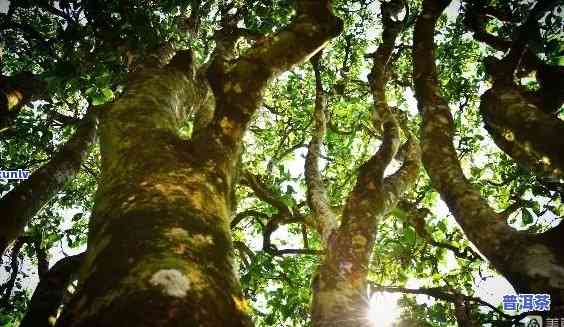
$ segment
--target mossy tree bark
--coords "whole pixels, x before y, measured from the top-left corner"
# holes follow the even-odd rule
[[[548,114],[539,109],[536,105],[528,101],[518,89],[516,85],[493,82],[494,86],[481,97],[480,111],[484,120],[485,126],[495,143],[506,153],[519,164],[529,169],[539,176],[550,176],[558,180],[564,178],[564,126],[564,122],[557,117]]]
[[[493,81],[491,88],[481,96],[480,110],[487,130],[496,144],[516,162],[540,176],[549,176],[557,180],[562,178],[564,169],[564,143],[561,136],[564,131],[564,122],[556,116],[564,101],[564,92],[560,89],[564,79],[564,67],[544,63],[526,44],[531,34],[538,30],[537,19],[556,4],[553,0],[537,4],[533,7],[524,23],[518,29],[513,40],[506,40],[485,31],[486,15],[491,15],[503,21],[510,21],[511,15],[500,9],[490,6],[484,7],[484,3],[469,4],[465,19],[467,27],[474,32],[475,39],[501,51],[508,52],[502,61],[489,56],[485,61],[486,70]],[[517,70],[521,76],[535,72],[539,86],[538,90],[527,90],[515,83],[515,74]]]
[[[423,11],[416,21],[413,47],[414,59],[414,81],[418,107],[423,119],[421,134],[423,163],[431,179],[433,185],[438,191],[468,238],[482,254],[513,286],[520,293],[550,293],[552,298],[552,309],[556,312],[562,312],[564,301],[564,257],[561,250],[563,245],[562,234],[564,227],[561,225],[543,234],[529,234],[517,231],[507,225],[504,215],[495,212],[481,196],[478,190],[464,176],[453,144],[454,128],[453,118],[448,105],[440,93],[434,55],[434,31],[437,20],[450,1],[426,0],[423,4]]]
[[[309,145],[305,168],[308,191],[308,203],[312,210],[314,218],[314,223],[323,240],[325,256],[314,277],[313,284],[312,322],[314,326],[368,326],[367,312],[368,308],[367,279],[369,262],[376,236],[377,225],[396,204],[403,193],[412,186],[418,175],[420,164],[420,154],[418,142],[405,130],[408,139],[405,145],[405,155],[402,166],[394,173],[385,178],[384,171],[396,156],[400,145],[400,126],[392,110],[388,106],[385,93],[386,73],[395,40],[403,25],[403,21],[394,21],[391,17],[395,15],[391,8],[401,8],[401,1],[384,2],[382,11],[384,25],[383,42],[373,56],[374,62],[369,79],[374,101],[373,113],[375,128],[383,131],[381,146],[375,155],[360,167],[356,184],[346,201],[339,223],[329,204],[317,164],[325,132],[325,96],[320,82],[319,65],[318,61],[313,61],[317,79],[317,97],[315,109],[315,130]]]
[[[232,199],[243,135],[254,112],[258,109],[263,91],[269,80],[315,53],[332,37],[340,33],[341,21],[331,13],[330,1],[298,1],[296,18],[288,27],[235,60],[218,49],[207,71],[196,73],[189,52],[178,53],[164,69],[143,68],[132,76],[124,94],[103,112],[100,119],[100,143],[102,158],[102,176],[90,222],[88,253],[80,272],[78,291],[56,326],[249,326],[248,307],[242,295],[232,262],[232,244],[229,227],[233,204]],[[193,112],[210,105],[214,106],[213,117],[196,131],[190,140],[182,140],[177,133],[180,124]],[[232,34],[232,42],[240,36]]]

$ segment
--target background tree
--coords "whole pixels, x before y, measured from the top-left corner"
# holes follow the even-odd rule
[[[524,317],[517,312],[503,312],[498,305],[504,293],[487,298],[483,281],[508,279],[518,292],[552,292],[548,279],[533,278],[534,286],[515,277],[538,261],[494,248],[484,235],[515,242],[514,235],[524,235],[522,246],[540,244],[551,250],[559,246],[563,191],[558,165],[562,91],[556,87],[562,62],[561,3],[539,2],[543,14],[533,15],[535,4],[513,1],[452,2],[430,1],[332,1],[332,15],[324,1],[82,1],[11,1],[0,15],[2,58],[0,89],[0,169],[31,169],[34,177],[28,181],[0,183],[0,235],[6,236],[0,283],[0,324],[10,326],[136,324],[142,325],[191,324],[281,326],[319,325],[342,318],[349,325],[382,325],[392,309],[379,301],[381,294],[401,294],[396,319],[401,326],[510,325]],[[425,89],[440,97],[441,110],[432,112],[450,120],[439,139],[420,132],[420,127],[441,123],[415,105],[425,107]],[[392,191],[386,185],[412,162],[411,172],[416,172],[416,147],[421,142],[424,167],[410,184]],[[455,206],[469,194],[484,206],[483,224],[470,219],[474,215]],[[509,270],[497,258],[501,252],[522,263]],[[440,175],[455,168],[459,185]],[[23,76],[34,81],[23,88],[17,81]],[[508,74],[497,74],[505,62],[510,62]],[[323,47],[323,54],[311,63],[307,60]],[[545,270],[539,273],[558,279],[558,272]],[[508,106],[507,91],[519,98]],[[430,162],[437,162],[448,169],[431,169]],[[530,130],[551,136],[548,142]],[[561,299],[556,288],[552,308]],[[535,124],[523,123],[533,114]]]

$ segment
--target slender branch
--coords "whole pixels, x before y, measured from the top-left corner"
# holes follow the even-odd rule
[[[231,229],[233,229],[244,219],[248,217],[251,217],[260,224],[262,228],[265,228],[264,224],[261,220],[261,218],[265,220],[266,220],[270,219],[268,215],[262,212],[254,210],[245,210],[245,211],[238,213],[233,219],[231,223]]]
[[[524,318],[520,315],[515,316],[506,314],[495,306],[479,298],[465,295],[444,289],[440,287],[432,288],[419,288],[415,289],[396,286],[385,286],[374,283],[370,283],[372,292],[386,292],[395,293],[418,294],[430,296],[437,299],[453,303],[457,300],[458,297],[466,301],[473,302],[489,308],[495,312],[495,313],[504,318],[509,319]]]
[[[307,202],[313,213],[313,219],[315,227],[322,238],[323,242],[327,242],[330,235],[338,225],[336,216],[331,208],[319,167],[319,160],[321,153],[321,149],[326,131],[326,118],[325,114],[327,102],[326,96],[322,87],[320,66],[321,54],[320,52],[311,59],[315,74],[316,86],[316,96],[314,112],[314,117],[315,125],[311,140],[309,144],[304,168],[307,187]]]
[[[257,197],[262,200],[268,203],[278,210],[282,214],[286,216],[292,216],[292,210],[271,190],[264,183],[259,180],[258,176],[254,175],[249,171],[243,171],[243,178],[241,182],[252,189]]]

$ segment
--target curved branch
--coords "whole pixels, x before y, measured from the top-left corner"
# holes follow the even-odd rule
[[[335,214],[332,210],[327,196],[325,186],[319,168],[319,160],[321,153],[321,148],[326,132],[326,118],[325,114],[327,101],[321,84],[320,63],[321,55],[320,53],[313,57],[311,61],[315,72],[316,84],[316,96],[314,112],[314,130],[312,134],[312,138],[309,144],[305,164],[305,176],[307,187],[307,198],[308,204],[313,213],[313,219],[315,226],[323,241],[326,242],[333,231],[337,226],[337,219]]]
[[[248,217],[252,217],[253,218],[264,228],[264,223],[259,219],[262,218],[266,220],[270,217],[269,216],[262,212],[254,210],[245,210],[245,211],[238,213],[232,220],[230,225],[231,229],[235,228],[242,220]]]
[[[254,47],[234,61],[226,61],[219,57],[214,58],[208,70],[208,77],[217,101],[216,111],[213,120],[210,125],[211,131],[210,135],[202,135],[202,144],[212,145],[217,144],[220,148],[236,150],[254,112],[259,108],[263,91],[269,80],[289,69],[296,64],[304,62],[322,48],[333,37],[337,36],[342,31],[342,21],[332,13],[331,0],[301,0],[297,2],[296,15],[292,23],[276,34],[256,43]]]
[[[257,197],[271,205],[275,208],[282,214],[286,216],[292,216],[292,210],[281,200],[275,194],[269,187],[260,181],[258,176],[254,175],[249,171],[247,170],[243,172],[243,176],[242,183],[252,189]]]
[[[528,236],[509,227],[499,214],[495,212],[481,196],[479,190],[468,181],[464,175],[453,144],[454,128],[453,118],[447,103],[440,93],[433,51],[434,47],[434,33],[437,20],[450,1],[424,0],[423,11],[416,23],[414,41],[414,74],[415,92],[418,103],[418,108],[423,118],[422,133],[423,162],[433,185],[438,191],[468,238],[502,275],[510,281],[517,291],[528,292],[540,291],[551,294],[556,299],[563,299],[564,289],[564,263],[557,243],[544,242],[545,235]],[[543,275],[547,282],[539,283],[539,274],[525,263],[532,260],[549,268],[550,272]],[[562,300],[556,300],[555,304],[562,305]]]

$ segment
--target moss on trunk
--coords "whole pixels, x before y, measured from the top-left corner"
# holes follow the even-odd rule
[[[66,309],[58,326],[250,326],[246,303],[242,296],[232,263],[232,247],[229,225],[235,158],[227,155],[221,160],[207,155],[205,149],[189,141],[182,140],[176,133],[180,123],[191,111],[208,104],[206,84],[178,68],[168,67],[161,70],[146,70],[134,75],[125,94],[103,113],[100,124],[102,163],[102,175],[90,224],[88,254],[81,270],[79,290]]]

